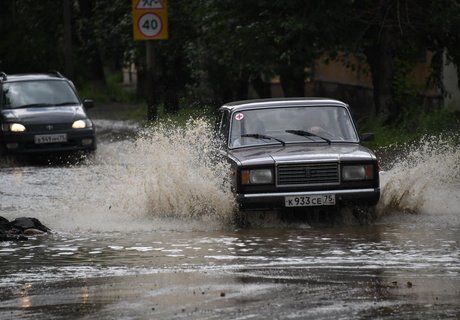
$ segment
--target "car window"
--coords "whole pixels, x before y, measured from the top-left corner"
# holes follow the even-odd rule
[[[221,142],[225,143],[228,136],[229,128],[229,111],[227,110],[220,110],[219,113],[217,120],[216,127],[216,131],[219,135],[219,139],[220,139],[224,140]]]
[[[234,147],[272,143],[276,143],[276,140],[268,138],[264,139],[259,136],[262,135],[280,139],[286,143],[293,142],[314,142],[321,141],[321,137],[325,138],[332,141],[342,141],[357,142],[358,139],[354,125],[347,109],[343,107],[331,106],[321,106],[319,107],[285,107],[258,109],[241,111],[237,111],[232,114],[230,139],[229,146]],[[244,135],[253,135],[248,137]]]
[[[21,81],[6,83],[3,84],[2,89],[3,108],[7,109],[11,109],[31,106],[68,104],[73,103],[78,104],[79,100],[75,93],[67,82],[58,80],[42,80],[38,81]]]

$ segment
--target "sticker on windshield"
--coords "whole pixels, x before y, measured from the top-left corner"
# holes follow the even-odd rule
[[[244,114],[242,113],[237,113],[234,118],[235,118],[235,120],[239,121],[243,119],[244,118]]]

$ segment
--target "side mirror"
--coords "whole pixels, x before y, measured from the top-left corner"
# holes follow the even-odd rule
[[[364,133],[360,135],[360,140],[363,141],[370,141],[374,140],[375,136],[374,133]]]
[[[85,99],[84,98],[83,103],[84,108],[89,109],[89,108],[93,108],[94,106],[94,101],[90,99]]]

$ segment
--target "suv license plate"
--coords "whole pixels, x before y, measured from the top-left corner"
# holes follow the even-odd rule
[[[336,203],[334,194],[321,195],[297,196],[285,196],[285,207],[299,207],[314,206],[318,206],[335,205]]]
[[[55,143],[66,142],[67,142],[67,136],[64,132],[64,134],[57,134],[39,135],[35,135],[34,138],[35,144]]]

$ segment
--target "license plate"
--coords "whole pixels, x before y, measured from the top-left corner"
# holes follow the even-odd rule
[[[329,194],[325,195],[317,194],[319,195],[297,196],[285,196],[285,207],[295,207],[316,206],[320,206],[335,205],[336,201],[335,200],[335,194]]]
[[[64,132],[64,134],[55,134],[39,135],[35,135],[34,138],[35,144],[57,143],[63,142],[67,142],[67,136]]]

